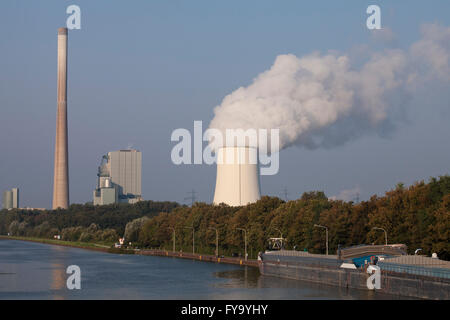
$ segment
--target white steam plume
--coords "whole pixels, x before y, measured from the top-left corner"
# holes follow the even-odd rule
[[[249,86],[240,88],[225,97],[220,105],[214,109],[215,116],[209,126],[224,132],[227,129],[280,129],[280,149],[293,145],[300,145],[308,148],[331,147],[342,144],[369,132],[388,133],[409,96],[409,91],[431,79],[450,81],[450,28],[432,24],[422,26],[422,38],[407,50],[391,49],[372,54],[365,62],[357,68],[353,66],[348,55],[332,53],[324,55],[315,53],[299,58],[291,54],[277,56],[271,68],[257,76]]]

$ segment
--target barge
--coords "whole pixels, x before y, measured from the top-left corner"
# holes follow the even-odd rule
[[[260,253],[258,257],[258,266],[261,274],[265,276],[272,276],[337,286],[350,289],[371,290],[386,294],[417,298],[446,300],[450,299],[450,262],[424,256],[406,255],[406,245],[360,245],[338,250],[338,255],[326,255],[290,250],[273,250]]]

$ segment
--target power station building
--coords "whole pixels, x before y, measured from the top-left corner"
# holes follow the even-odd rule
[[[93,193],[93,205],[103,205],[117,203],[135,203],[142,200],[141,184],[142,166],[142,152],[133,149],[110,152],[102,157],[101,163],[98,169],[97,180],[97,186]]]
[[[19,189],[17,188],[11,188],[13,189],[4,191],[3,196],[3,209],[6,209],[19,208]]]

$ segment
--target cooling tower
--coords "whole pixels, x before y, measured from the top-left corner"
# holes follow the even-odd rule
[[[253,147],[223,147],[218,150],[217,157],[217,170],[216,185],[214,199],[214,204],[224,203],[233,206],[237,206],[244,205],[255,202],[260,199],[259,172],[257,158],[257,149]]]
[[[67,28],[58,28],[58,34],[57,57],[57,111],[56,134],[55,149],[54,168],[53,201],[52,205],[53,209],[62,208],[67,209],[69,205],[68,156],[68,140],[67,117],[67,35],[68,31]]]

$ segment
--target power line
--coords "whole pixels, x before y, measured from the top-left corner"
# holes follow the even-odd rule
[[[283,195],[286,202],[288,201],[288,191],[286,187],[283,189],[282,195]]]
[[[191,200],[191,206],[196,202],[197,198],[196,194],[198,193],[193,189],[191,189],[193,190],[187,193],[187,194],[191,195],[189,196],[184,198],[184,201],[189,200]]]

